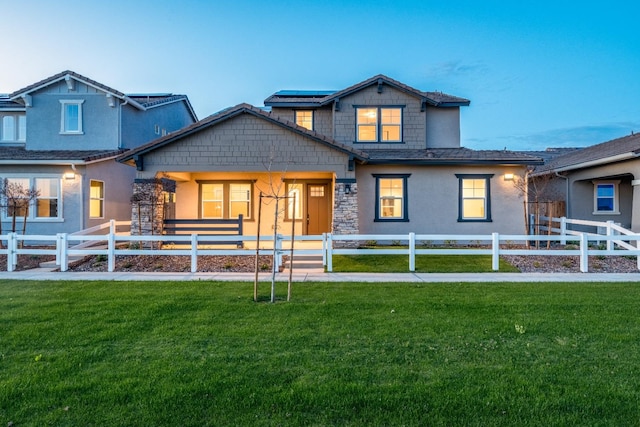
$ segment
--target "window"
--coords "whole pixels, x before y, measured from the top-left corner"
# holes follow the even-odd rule
[[[6,214],[6,218],[19,217],[27,216],[27,219],[36,220],[61,219],[61,182],[60,178],[45,177],[25,178],[8,177],[7,184],[14,195],[12,199],[16,202],[9,205]],[[29,191],[34,191],[38,194],[29,202]]]
[[[402,107],[356,107],[356,142],[402,142]]]
[[[295,116],[295,122],[296,124],[305,128],[309,130],[313,130],[313,111],[309,110],[297,110],[294,112]]]
[[[490,195],[490,183],[489,181],[493,174],[474,175],[468,174],[456,174],[459,180],[459,214],[458,221],[484,221],[491,222]]]
[[[302,210],[302,202],[303,184],[299,183],[287,183],[287,197],[288,195],[287,204],[286,219],[290,220],[293,218],[294,208],[294,195],[295,197],[295,219],[302,219],[303,215]]]
[[[0,115],[0,141],[5,142],[22,142],[26,141],[26,114],[13,114],[6,114]]]
[[[201,218],[208,218],[218,219],[229,218],[237,218],[241,213],[245,219],[251,218],[252,202],[252,183],[248,182],[200,182],[201,212]]]
[[[82,105],[85,100],[60,100],[61,106],[61,127],[60,134],[83,134]]]
[[[407,179],[411,174],[393,175],[380,175],[374,174],[376,181],[376,200],[375,221],[408,221]]]
[[[90,191],[89,212],[90,218],[104,218],[104,182],[95,180],[90,180]]]
[[[594,181],[594,214],[619,214],[618,201],[618,185],[620,181]]]

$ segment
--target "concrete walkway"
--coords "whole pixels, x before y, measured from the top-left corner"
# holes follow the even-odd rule
[[[640,273],[325,273],[321,271],[306,271],[293,274],[293,282],[420,282],[424,283],[447,282],[519,282],[523,283],[542,282],[636,282],[640,283]],[[47,281],[45,280],[80,280],[84,281],[99,280],[128,281],[177,281],[181,280],[200,281],[254,281],[255,273],[179,273],[89,272],[55,272],[47,268],[39,268],[30,270],[17,272],[0,272],[0,279]],[[277,282],[287,282],[289,277],[289,273],[280,273],[276,275]],[[260,273],[259,278],[260,282],[271,282],[271,273]]]

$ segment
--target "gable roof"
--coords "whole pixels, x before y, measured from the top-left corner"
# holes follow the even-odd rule
[[[284,120],[250,104],[244,103],[221,111],[180,130],[130,150],[118,157],[117,161],[124,162],[133,160],[137,157],[148,153],[186,137],[207,129],[216,125],[243,114],[248,114],[267,121],[291,131],[312,139],[322,144],[364,161],[369,156],[364,152],[345,145],[314,131],[311,131],[292,122]]]
[[[328,91],[281,91],[267,98],[263,103],[267,106],[305,106],[309,107],[316,106],[318,107],[327,105],[343,97],[351,94],[373,85],[383,85],[385,84],[422,100],[428,104],[437,107],[449,107],[468,106],[471,102],[467,99],[446,94],[439,92],[424,92],[381,74],[379,74],[345,89],[327,94]]]
[[[66,70],[25,87],[14,92],[8,95],[9,101],[15,101],[41,89],[61,81],[72,80],[80,82],[126,102],[139,110],[146,110],[157,106],[180,101],[185,102],[187,108],[192,116],[194,121],[197,121],[197,117],[186,95],[175,95],[170,93],[164,94],[151,94],[147,95],[143,94],[129,96],[115,89],[72,71]],[[153,98],[153,102],[148,101]]]
[[[626,136],[570,152],[553,158],[543,165],[537,168],[534,174],[537,175],[552,172],[561,172],[573,170],[631,159],[640,157],[640,134],[632,134]]]

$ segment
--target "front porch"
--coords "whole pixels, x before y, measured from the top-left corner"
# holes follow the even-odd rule
[[[354,180],[337,179],[333,172],[197,172],[193,173],[171,172],[152,179],[137,179],[134,185],[134,195],[132,199],[132,235],[165,234],[165,221],[178,219],[194,221],[215,220],[231,221],[243,216],[241,229],[243,234],[267,236],[276,233],[287,235],[321,235],[325,233],[354,234],[359,232],[358,215],[357,186]]]

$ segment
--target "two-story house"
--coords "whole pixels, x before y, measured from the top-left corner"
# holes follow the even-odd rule
[[[111,220],[130,220],[132,188],[135,172],[129,167],[115,161],[116,157],[130,149],[194,123],[197,118],[186,96],[169,94],[128,95],[71,71],[65,71],[6,95],[0,96],[0,179],[38,192],[28,207],[12,210],[2,205],[1,219],[4,233],[8,230],[14,215],[20,224],[27,214],[27,233],[32,234],[47,234],[76,231]]]
[[[348,88],[337,91],[281,91],[266,99],[264,108],[241,104],[210,116],[182,130],[129,151],[117,159],[137,167],[138,192],[162,191],[156,179],[162,177],[174,181],[177,200],[174,213],[177,218],[234,218],[242,213],[246,234],[255,234],[258,205],[262,199],[262,215],[271,219],[262,224],[261,234],[272,232],[275,201],[267,196],[295,194],[296,233],[313,235],[325,232],[380,234],[416,232],[421,233],[524,233],[523,199],[510,180],[528,165],[542,163],[539,158],[509,151],[477,151],[460,147],[460,108],[469,106],[469,100],[436,92],[423,92],[382,75],[378,75]],[[286,222],[294,219],[293,198],[280,202]]]

